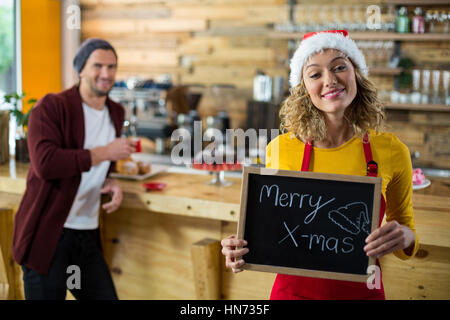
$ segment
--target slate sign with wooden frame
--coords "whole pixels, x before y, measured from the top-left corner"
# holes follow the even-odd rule
[[[270,169],[254,167],[244,167],[241,194],[240,216],[238,224],[238,238],[247,240],[249,251],[243,258],[245,262],[243,269],[332,279],[364,282],[368,279],[367,266],[375,264],[375,259],[367,256],[363,249],[366,237],[378,227],[381,193],[381,178],[375,177],[343,175]]]

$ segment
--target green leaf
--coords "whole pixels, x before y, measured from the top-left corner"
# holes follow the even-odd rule
[[[6,104],[7,103],[13,105],[13,109],[10,109],[10,113],[15,117],[16,123],[18,127],[23,127],[28,125],[28,122],[31,111],[37,101],[37,99],[31,98],[26,101],[26,103],[31,106],[30,107],[26,114],[22,112],[22,111],[18,109],[18,105],[19,101],[23,100],[25,96],[25,92],[20,94],[16,92],[15,93],[9,94],[5,94],[3,98]]]
[[[3,100],[7,103],[10,103],[12,98],[12,95],[10,94],[5,94],[3,98],[5,99]]]

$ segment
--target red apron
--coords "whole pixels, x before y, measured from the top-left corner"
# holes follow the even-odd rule
[[[384,288],[381,280],[381,289],[369,289],[365,283],[337,280],[314,278],[308,277],[278,274],[272,289],[270,300],[277,300],[328,299],[370,299],[385,300]],[[378,173],[377,163],[373,159],[369,140],[366,133],[363,142],[364,153],[367,166],[367,175],[376,177]],[[312,150],[312,142],[306,142],[305,147],[301,171],[308,171]],[[381,225],[385,211],[385,200],[382,194],[381,197],[379,225]],[[377,259],[376,263],[379,268],[379,263]]]

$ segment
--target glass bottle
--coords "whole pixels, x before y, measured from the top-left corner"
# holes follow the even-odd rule
[[[444,97],[445,103],[448,107],[450,104],[450,96],[449,91],[450,75],[450,71],[446,70],[444,71],[443,72],[443,83]]]
[[[434,104],[438,104],[441,102],[439,94],[440,90],[440,74],[441,74],[440,70],[433,70],[432,73],[432,82],[433,90],[432,103]]]
[[[450,11],[447,11],[446,19],[445,20],[444,31],[445,33],[449,33],[450,31],[450,27],[449,25],[450,21],[449,23],[450,17]]]
[[[397,30],[395,30],[399,33],[408,33],[410,32],[409,19],[407,15],[407,8],[405,7],[401,7],[399,11],[399,14],[397,18],[397,24],[396,22]]]
[[[448,33],[448,27],[449,29],[448,20],[447,12],[445,11],[440,12],[439,21],[441,25],[440,31],[443,33]]]
[[[412,27],[413,33],[417,33],[416,34],[420,33],[424,33],[424,19],[422,15],[423,12],[421,7],[416,7],[416,9],[414,11],[415,15],[412,20]]]
[[[438,33],[442,30],[440,30],[441,25],[440,24],[440,20],[439,11],[437,10],[436,9],[433,13],[432,17],[432,21],[434,26],[434,31],[432,32]]]
[[[425,19],[426,27],[426,32],[429,33],[433,33],[435,32],[433,16],[433,12],[431,10],[427,10],[426,13]]]
[[[413,104],[420,104],[421,102],[420,85],[420,75],[421,71],[417,69],[413,69],[415,70],[412,70],[413,82],[413,90],[411,94],[411,99],[410,99]]]
[[[430,77],[431,71],[429,70],[423,70],[422,73],[422,97],[421,95],[422,100],[422,104],[428,104],[429,102],[429,95]]]
[[[395,6],[393,5],[388,5],[386,21],[387,21],[386,27],[386,31],[391,32],[395,32]]]

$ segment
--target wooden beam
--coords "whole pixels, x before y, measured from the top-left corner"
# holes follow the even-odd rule
[[[12,250],[13,216],[13,209],[0,208],[0,270],[0,298],[1,300],[3,295],[4,299],[16,299],[15,290],[15,278],[14,261],[12,257]]]
[[[4,258],[3,257],[3,252],[1,246],[0,247],[0,300],[6,300],[8,299],[9,287],[10,287],[7,274],[7,269]]]
[[[403,68],[399,68],[381,67],[369,67],[369,74],[372,75],[391,75],[389,76],[395,75],[399,75],[403,70]]]
[[[196,298],[200,300],[216,300],[221,299],[221,271],[220,242],[217,240],[207,238],[193,244],[191,248],[191,256],[193,268]]]
[[[0,111],[0,164],[7,162],[9,159],[9,126],[10,116],[9,111],[5,110],[1,110],[3,111]]]
[[[166,196],[162,194],[148,193],[139,194],[140,204],[135,204],[139,206],[143,203],[149,211],[170,214],[181,214],[186,216],[206,218],[218,220],[231,221],[236,221],[239,205],[237,204],[214,201],[195,199],[189,199],[181,197]]]
[[[441,104],[416,104],[408,103],[404,104],[402,103],[398,103],[386,102],[384,106],[386,109],[405,110],[425,111],[427,112],[431,111],[440,112],[450,112],[450,108],[448,106]]]

